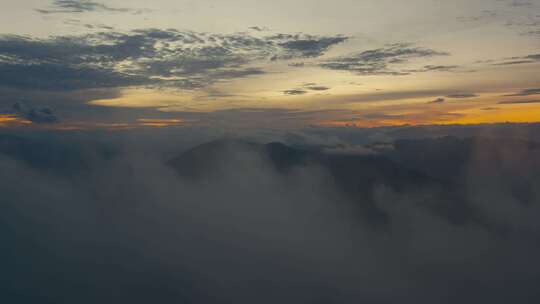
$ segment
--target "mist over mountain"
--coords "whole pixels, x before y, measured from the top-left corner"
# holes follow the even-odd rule
[[[533,141],[478,137],[466,138],[448,137],[409,139],[350,147],[341,142],[332,148],[332,140],[323,145],[306,135],[285,134],[282,141],[257,141],[252,137],[237,138],[185,133],[163,135],[163,145],[142,145],[149,133],[88,134],[34,133],[0,135],[0,235],[4,249],[0,254],[2,267],[0,300],[7,303],[115,303],[119,302],[142,303],[353,303],[364,302],[389,303],[529,303],[538,300],[540,237],[540,169],[539,145]]]
[[[0,0],[0,304],[447,304],[540,304],[540,14],[540,0],[320,0],[151,0]]]

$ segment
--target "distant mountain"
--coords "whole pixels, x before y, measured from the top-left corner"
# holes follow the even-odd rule
[[[281,143],[260,144],[238,140],[219,140],[197,146],[185,152],[167,163],[174,168],[183,179],[196,182],[220,178],[226,168],[241,168],[245,157],[251,155],[267,161],[279,174],[287,174],[291,169],[312,166],[320,168],[327,172],[329,178],[328,183],[335,186],[358,207],[361,212],[374,222],[384,222],[388,219],[384,211],[377,206],[375,198],[375,192],[378,186],[384,186],[398,193],[415,196],[418,204],[423,204],[434,212],[454,222],[463,222],[469,220],[470,213],[464,200],[460,198],[460,194],[451,183],[444,183],[436,178],[398,163],[383,155],[360,155],[330,154],[310,149],[293,148]]]
[[[215,177],[223,165],[243,161],[237,158],[238,154],[245,153],[257,156],[269,162],[274,169],[284,174],[295,167],[310,166],[319,166],[326,169],[342,185],[356,184],[357,186],[372,185],[379,183],[384,183],[398,190],[429,182],[429,178],[424,174],[406,168],[382,155],[349,155],[333,154],[299,148],[294,148],[281,143],[274,143],[262,144],[239,140],[218,140],[194,147],[168,162],[170,166],[174,167],[182,177],[195,179]]]
[[[481,220],[482,216],[477,213],[470,202],[471,194],[470,189],[487,193],[505,193],[523,204],[534,204],[540,195],[540,143],[517,139],[497,139],[480,137],[462,138],[448,136],[439,138],[400,140],[394,142],[394,149],[386,149],[378,154],[332,154],[310,147],[305,149],[298,147],[292,147],[279,143],[260,144],[238,140],[219,140],[198,146],[183,153],[168,163],[185,179],[194,181],[220,177],[225,165],[241,170],[242,157],[246,155],[254,155],[266,160],[279,174],[287,174],[291,169],[313,166],[323,169],[329,176],[328,183],[334,185],[370,218],[376,221],[384,221],[386,217],[383,210],[378,207],[376,201],[376,189],[380,186],[386,187],[412,202],[422,205],[432,212],[456,224],[474,222],[483,225],[490,225]]]
[[[169,165],[175,168],[182,177],[194,179],[216,177],[224,170],[223,165],[235,160],[241,162],[242,160],[235,157],[238,153],[247,153],[268,160],[275,169],[281,171],[285,171],[299,165],[305,164],[308,155],[305,151],[294,149],[283,144],[279,143],[270,143],[265,145],[239,140],[217,140],[197,146],[183,153],[179,156],[169,161]]]

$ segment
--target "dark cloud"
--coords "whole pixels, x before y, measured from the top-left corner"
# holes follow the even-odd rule
[[[330,87],[322,86],[309,86],[307,87],[306,88],[313,91],[325,91],[330,90]]]
[[[460,66],[454,65],[426,65],[425,67],[424,65],[424,70],[429,71],[451,71],[456,69]]]
[[[515,57],[508,58],[500,62],[491,63],[492,65],[499,66],[513,65],[528,64],[536,63],[536,62],[540,61],[540,54],[531,54],[531,55]]]
[[[147,10],[124,8],[111,7],[100,2],[96,2],[91,0],[54,0],[52,4],[50,9],[36,9],[37,12],[44,14],[69,13],[80,13],[100,11],[113,12],[124,12],[141,13],[147,11]]]
[[[60,120],[50,108],[29,108],[24,104],[19,102],[13,105],[13,108],[16,113],[22,117],[34,123],[56,123],[60,121]]]
[[[302,85],[302,88],[297,88],[284,91],[282,92],[286,95],[303,95],[308,93],[308,91],[314,91],[319,92],[326,91],[331,89],[330,87],[318,85],[315,83],[306,83]]]
[[[105,68],[96,68],[77,66],[69,66],[61,64],[51,64],[44,63],[35,65],[17,64],[0,64],[0,82],[4,86],[21,89],[44,90],[58,90],[63,91],[100,88],[124,87],[135,85],[148,85],[156,82],[141,76],[124,74]]]
[[[249,29],[255,31],[260,32],[269,31],[270,29],[266,27],[256,26],[252,26],[250,27],[249,28]]]
[[[309,35],[275,35],[267,37],[256,37],[245,34],[222,35],[171,30],[141,29],[127,33],[107,32],[76,36],[53,37],[48,39],[36,39],[13,35],[0,37],[0,79],[3,85],[29,89],[67,90],[138,85],[164,86],[188,89],[199,88],[220,81],[235,78],[241,78],[266,73],[261,69],[251,65],[262,60],[286,58],[287,59],[320,56],[333,45],[343,42],[346,38],[342,37],[320,37]]]
[[[76,26],[83,27],[87,29],[101,30],[106,31],[110,31],[114,30],[114,27],[102,24],[90,23],[84,23],[80,20],[76,19],[68,19],[64,21],[64,24],[72,26]]]
[[[464,99],[478,97],[478,95],[473,93],[459,93],[457,94],[451,94],[446,96],[447,98],[454,99]]]
[[[219,71],[215,73],[210,73],[211,77],[220,79],[224,79],[241,78],[252,76],[265,74],[266,72],[260,68],[241,68],[239,69],[234,69]]]
[[[425,65],[425,66],[419,69],[403,70],[409,73],[429,72],[433,71],[448,72],[454,71],[461,67],[454,65]]]
[[[303,88],[307,90],[314,91],[327,91],[331,89],[331,88],[326,86],[315,84],[317,83],[305,83],[304,85],[303,83]]]
[[[30,107],[25,104],[21,102],[15,102],[10,108],[4,109],[0,109],[0,114],[16,115],[17,117],[25,119],[33,123],[42,124],[47,124],[56,123],[60,121],[58,117],[53,111],[53,110],[47,107],[42,107],[38,108]]]
[[[280,43],[281,46],[286,49],[289,54],[286,56],[295,57],[318,57],[322,55],[331,47],[335,45],[343,42],[347,40],[347,37],[323,37],[321,38],[313,36],[308,36],[306,37],[300,37],[293,39]]]
[[[288,64],[289,66],[298,68],[306,66],[305,65],[305,63],[303,62],[297,62],[295,63],[290,63]]]
[[[525,89],[520,92],[514,94],[506,95],[504,96],[524,96],[539,95],[540,93],[540,88],[532,88],[528,89]]]
[[[536,61],[528,60],[515,60],[513,61],[508,61],[497,63],[493,63],[493,65],[500,66],[516,65],[525,64],[533,63]]]
[[[307,94],[307,91],[300,89],[293,89],[284,91],[282,92],[286,95],[302,95]]]
[[[390,45],[387,47],[363,52],[346,56],[330,59],[319,65],[324,68],[334,70],[348,71],[362,75],[405,75],[412,73],[399,67],[400,64],[403,64],[415,59],[431,58],[437,56],[448,56],[449,53],[437,51],[425,48],[417,47],[410,44],[399,43]],[[441,69],[442,66],[426,66],[432,68],[426,68],[424,71]],[[452,67],[445,67],[448,69]]]
[[[524,58],[535,60],[540,61],[540,54],[532,54],[527,56]]]
[[[434,100],[429,102],[431,104],[444,103],[445,101],[445,99],[443,98],[438,98]]]

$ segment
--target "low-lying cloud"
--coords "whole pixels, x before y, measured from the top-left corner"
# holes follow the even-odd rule
[[[416,302],[427,303],[499,303],[536,301],[540,250],[536,241],[540,232],[538,221],[540,194],[537,190],[538,147],[529,143],[444,138],[439,140],[403,142],[381,154],[375,148],[363,148],[352,143],[324,149],[339,160],[332,169],[310,162],[283,170],[276,170],[275,163],[288,163],[290,154],[284,154],[282,145],[271,146],[277,158],[272,160],[250,150],[251,145],[233,142],[225,149],[200,149],[194,155],[196,163],[211,164],[214,174],[207,178],[191,179],[183,177],[168,162],[190,147],[210,140],[218,135],[186,130],[179,133],[158,134],[141,131],[105,134],[82,133],[78,135],[44,133],[0,136],[0,225],[4,249],[0,254],[4,287],[0,299],[10,303],[54,302],[111,303],[115,302],[270,303],[350,303],[367,302],[390,303]],[[351,185],[359,181],[380,180],[381,172],[393,172],[392,179],[401,180],[404,172],[410,182],[394,185],[390,180],[359,191],[337,181],[335,172],[345,172],[355,161],[364,165],[364,170],[352,172]],[[410,171],[418,169],[442,181],[460,171],[458,192],[429,183],[415,189],[415,182],[424,182],[426,177]],[[372,193],[371,197],[356,196],[363,191]],[[449,191],[456,196],[440,196]]]

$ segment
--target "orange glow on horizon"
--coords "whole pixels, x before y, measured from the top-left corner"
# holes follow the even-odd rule
[[[8,127],[26,125],[30,125],[33,123],[30,121],[19,117],[19,116],[11,114],[0,114],[0,127]]]
[[[184,123],[184,121],[180,119],[155,119],[143,118],[136,121],[138,121],[140,126],[147,127],[151,127],[162,128],[172,126],[176,126],[180,125]]]
[[[466,125],[491,124],[498,123],[540,123],[540,104],[516,104],[514,105],[505,105],[498,108],[477,108],[452,112],[457,117],[442,117],[438,115],[431,115],[428,113],[419,113],[411,114],[409,119],[407,114],[400,118],[398,114],[395,118],[369,119],[357,119],[340,121],[338,120],[331,120],[315,123],[315,125],[331,127],[351,127],[366,128],[390,126],[417,125],[455,125],[453,124]]]
[[[63,131],[72,131],[97,130],[101,129],[108,130],[124,130],[142,128],[161,128],[184,125],[186,121],[179,119],[142,118],[138,119],[134,122],[63,122],[52,124],[34,124],[30,121],[21,118],[15,115],[10,114],[8,115],[0,115],[0,127],[19,127],[26,126],[36,128]]]

